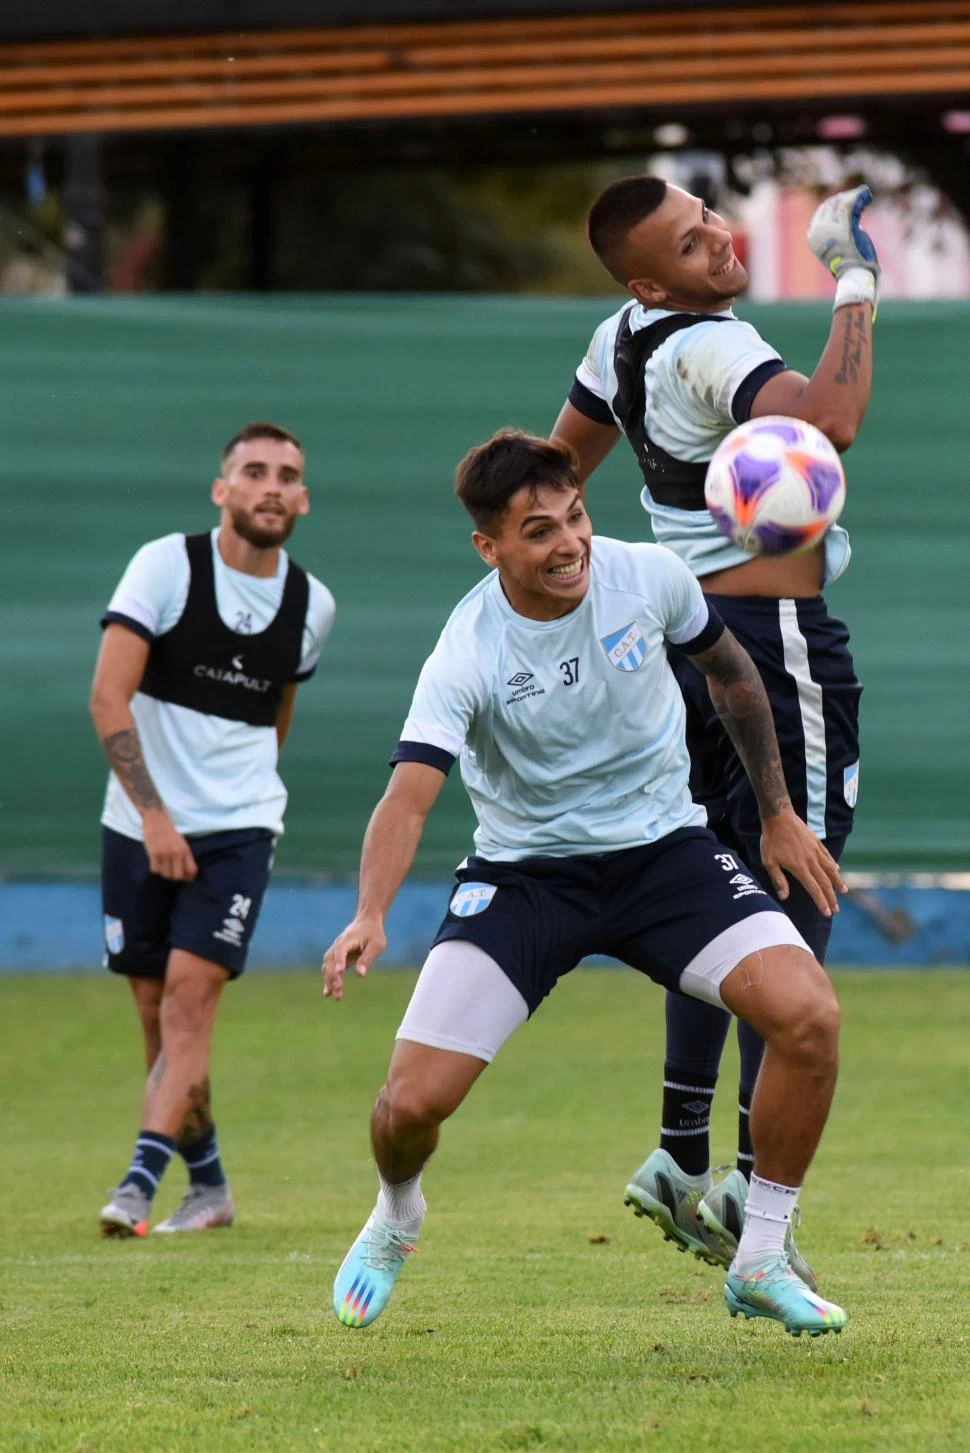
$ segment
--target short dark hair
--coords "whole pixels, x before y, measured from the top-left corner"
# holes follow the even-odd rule
[[[529,489],[534,499],[542,486],[561,491],[580,488],[578,459],[572,448],[561,440],[536,437],[515,428],[503,428],[484,443],[471,449],[461,461],[456,472],[455,491],[479,531],[487,533],[494,528],[506,511],[512,498],[523,488]]]
[[[630,278],[624,275],[623,248],[630,231],[660,206],[666,197],[667,183],[663,178],[646,175],[624,177],[612,183],[597,197],[589,213],[587,227],[589,241],[597,256],[616,281],[625,287]]]
[[[303,449],[297,437],[289,431],[273,423],[262,421],[254,421],[247,424],[235,435],[230,439],[221,452],[220,462],[223,467],[237,445],[256,439],[267,438],[280,442],[292,443],[302,454]]]

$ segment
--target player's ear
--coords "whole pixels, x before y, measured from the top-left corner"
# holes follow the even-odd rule
[[[646,307],[660,307],[666,302],[668,295],[666,291],[650,278],[642,278],[629,281],[627,285],[628,289],[639,302]]]
[[[220,475],[213,480],[210,495],[213,503],[219,507],[223,506],[226,500],[228,487],[225,481]]]
[[[495,541],[489,536],[480,531],[474,531],[472,535],[472,542],[477,552],[485,564],[492,568],[496,568],[498,564],[498,559]]]
[[[298,507],[297,514],[301,516],[309,514],[310,508],[310,498],[308,489],[305,485],[302,490]]]

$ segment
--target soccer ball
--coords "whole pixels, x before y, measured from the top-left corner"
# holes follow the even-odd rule
[[[752,554],[780,555],[806,549],[818,541],[840,515],[845,501],[845,478],[839,455],[826,436],[812,424],[784,416],[765,416],[749,419],[723,440],[710,461],[705,480],[705,502],[719,528],[740,548]]]

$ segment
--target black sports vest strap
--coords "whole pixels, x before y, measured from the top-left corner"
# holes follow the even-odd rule
[[[631,330],[630,321],[636,304],[632,304],[623,315],[616,337],[614,352],[614,366],[618,387],[613,402],[613,411],[634,450],[649,494],[658,504],[689,510],[705,510],[704,490],[707,462],[694,463],[676,459],[653,441],[647,433],[645,415],[645,367],[650,358],[663,343],[677,332],[704,322],[725,322],[726,318],[705,314],[679,313],[667,317],[636,331]]]
[[[278,612],[263,632],[242,633],[231,630],[220,617],[216,597],[211,535],[207,532],[184,537],[190,570],[188,597],[180,619],[172,629],[154,640],[140,689],[141,693],[212,716],[263,726],[275,725],[284,687],[297,676],[309,599],[309,583],[305,572],[290,559]]]

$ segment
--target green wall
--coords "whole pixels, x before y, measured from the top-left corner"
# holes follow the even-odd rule
[[[314,509],[294,535],[294,555],[331,587],[339,604],[334,632],[317,676],[302,690],[282,769],[292,793],[280,868],[321,875],[352,873],[365,820],[386,779],[385,762],[405,715],[416,674],[452,604],[481,574],[464,515],[450,493],[454,464],[466,449],[506,422],[548,431],[594,327],[607,310],[603,300],[345,297],[4,302],[0,304],[3,422],[0,756],[0,872],[19,876],[95,872],[104,769],[87,715],[87,693],[98,637],[97,619],[132,551],[147,538],[215,521],[207,493],[221,444],[248,418],[269,416],[301,435],[307,450]],[[885,303],[877,321],[875,394],[861,439],[849,455],[848,525],[855,545],[854,565],[830,593],[830,606],[849,621],[864,694],[862,782],[850,867],[970,866],[966,725],[970,703],[970,590],[967,467],[970,306]],[[636,539],[647,532],[632,457],[623,445],[594,478],[588,499],[598,531]],[[827,334],[827,309],[807,305],[741,308],[797,367],[810,372]],[[419,866],[427,873],[447,872],[469,847],[469,814],[455,773],[429,827]]]

